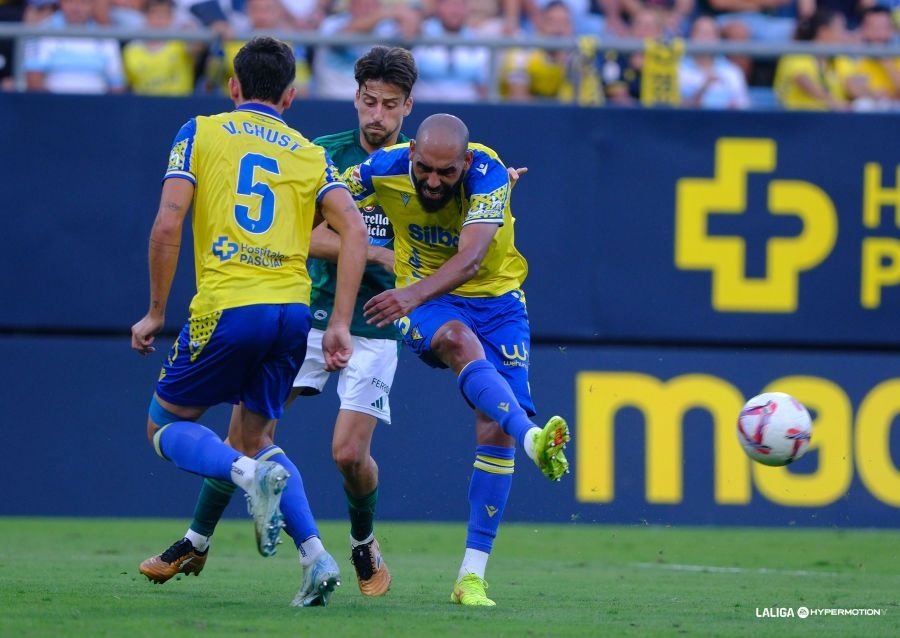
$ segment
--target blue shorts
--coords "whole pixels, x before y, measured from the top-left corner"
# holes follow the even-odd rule
[[[207,407],[223,403],[244,403],[248,409],[271,418],[280,418],[294,379],[304,359],[311,320],[309,308],[303,304],[259,304],[228,309],[190,318],[179,334],[161,371],[156,390],[158,396],[174,405]]]
[[[509,383],[520,405],[530,416],[536,413],[530,393],[528,374],[530,359],[530,332],[524,295],[521,290],[515,290],[498,297],[470,298],[447,294],[427,302],[396,322],[405,343],[424,361],[433,367],[442,368],[446,367],[431,350],[431,342],[438,329],[451,320],[460,321],[473,331],[483,346],[486,357]]]

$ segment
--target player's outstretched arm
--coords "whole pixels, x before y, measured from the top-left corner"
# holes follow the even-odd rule
[[[361,278],[365,267],[368,242],[368,236],[365,224],[349,192],[343,188],[332,188],[321,199],[321,210],[326,222],[339,235],[339,248],[337,258],[337,279],[334,304],[327,330],[323,338],[323,352],[327,370],[333,370],[346,367],[352,352],[349,329]]]
[[[190,207],[194,192],[194,185],[188,180],[177,178],[171,178],[164,181],[159,209],[152,228],[149,243],[150,300],[147,314],[132,326],[132,348],[143,356],[156,350],[153,344],[155,337],[164,327],[166,306],[176,270],[181,241],[183,224]]]
[[[474,223],[463,227],[460,234],[458,252],[432,274],[406,287],[387,290],[375,296],[366,303],[364,311],[368,323],[383,327],[406,315],[424,302],[450,292],[471,279],[477,274],[486,253],[500,225],[489,223]]]

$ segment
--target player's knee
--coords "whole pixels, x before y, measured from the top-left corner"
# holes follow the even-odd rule
[[[431,345],[433,351],[440,357],[443,362],[453,368],[482,356],[480,344],[471,329],[457,321],[452,321],[447,324],[435,335]]]
[[[154,443],[154,437],[160,428],[157,424],[152,421],[152,419],[148,418],[147,423],[147,434],[149,442],[152,444]]]
[[[333,459],[341,474],[345,476],[352,476],[356,475],[368,460],[369,455],[367,450],[351,441],[333,445],[332,451]]]

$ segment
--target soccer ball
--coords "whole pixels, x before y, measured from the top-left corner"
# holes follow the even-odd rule
[[[738,438],[744,450],[750,458],[762,464],[772,466],[784,466],[797,460],[807,451],[810,442],[812,426],[811,418],[806,408],[798,401],[788,394],[777,392],[759,394],[747,401],[740,413],[737,426]]]

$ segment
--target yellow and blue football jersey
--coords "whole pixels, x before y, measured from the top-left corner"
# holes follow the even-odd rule
[[[164,179],[183,178],[195,184],[193,207],[193,230],[197,292],[190,305],[191,316],[252,304],[309,303],[311,285],[306,263],[316,204],[331,188],[346,188],[323,148],[313,144],[286,124],[275,110],[260,104],[246,104],[229,113],[193,118],[182,127],[174,141]]]
[[[364,163],[345,172],[343,176],[360,207],[378,202],[394,226],[396,286],[403,287],[432,274],[457,252],[460,232],[463,226],[479,223],[500,225],[484,258],[477,274],[451,293],[465,297],[495,297],[519,288],[527,275],[527,263],[514,245],[514,221],[509,204],[510,184],[507,170],[493,149],[473,143],[468,145],[473,154],[472,164],[462,179],[460,197],[454,198],[438,211],[430,213],[421,206],[416,191],[407,145],[397,145],[374,152]]]

